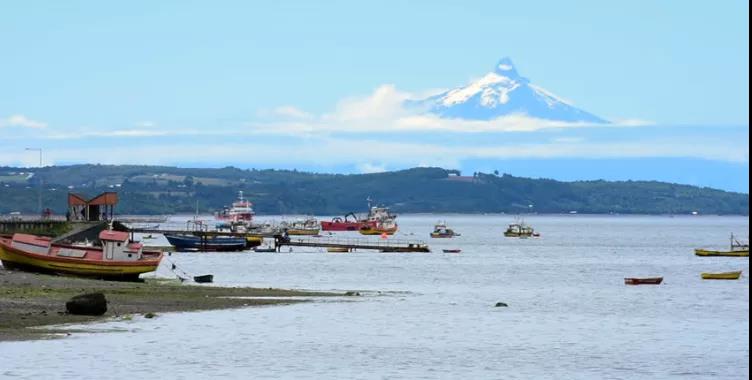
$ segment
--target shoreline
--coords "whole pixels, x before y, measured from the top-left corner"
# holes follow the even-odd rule
[[[56,334],[70,334],[77,330],[58,325],[97,322],[113,318],[172,312],[183,312],[213,310],[270,305],[284,305],[309,301],[300,297],[337,297],[351,294],[266,288],[255,288],[184,285],[176,280],[147,279],[143,282],[119,282],[49,275],[5,270],[0,267],[0,342],[47,339],[55,338]],[[86,316],[66,314],[65,302],[73,296],[93,292],[103,292],[108,302],[108,310],[103,316]],[[57,326],[50,329],[44,326]]]

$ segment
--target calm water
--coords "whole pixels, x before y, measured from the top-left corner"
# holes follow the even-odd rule
[[[87,326],[105,333],[77,334],[61,340],[1,343],[0,377],[43,378],[163,378],[325,378],[662,379],[748,379],[749,361],[749,261],[745,258],[699,258],[692,255],[695,246],[724,247],[730,231],[748,237],[748,217],[635,217],[549,216],[527,217],[527,221],[544,235],[539,239],[519,240],[502,238],[501,231],[513,218],[506,216],[400,216],[401,237],[427,241],[435,252],[427,254],[366,253],[330,254],[311,249],[285,253],[180,253],[169,258],[191,273],[214,273],[217,284],[332,290],[365,290],[364,297],[327,300],[305,304],[206,312],[165,314],[151,320],[118,321]],[[700,271],[745,270],[741,281],[700,281]],[[454,239],[428,239],[428,233],[439,218],[463,235]],[[664,286],[624,286],[623,277],[664,275]],[[442,248],[463,248],[460,254],[440,254]],[[509,303],[509,308],[493,308],[498,301]],[[169,276],[166,266],[158,274]]]

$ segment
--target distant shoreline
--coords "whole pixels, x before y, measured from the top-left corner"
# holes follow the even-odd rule
[[[370,206],[384,206],[399,214],[417,213],[522,214],[533,212],[543,214],[566,214],[574,210],[579,214],[614,214],[681,215],[686,214],[749,215],[749,194],[681,184],[652,181],[560,181],[549,179],[517,177],[510,174],[466,173],[435,167],[423,167],[383,173],[348,175],[325,174],[283,170],[246,170],[230,167],[218,169],[194,169],[147,166],[74,165],[42,167],[34,177],[16,178],[14,168],[0,169],[0,215],[15,212],[31,213],[47,207],[60,216],[68,210],[68,193],[75,193],[88,200],[102,192],[117,192],[120,197],[115,211],[119,214],[159,215],[222,211],[237,200],[240,192],[251,202],[257,214],[277,215],[305,214],[341,216],[350,212],[367,212]],[[38,204],[40,193],[43,207]]]

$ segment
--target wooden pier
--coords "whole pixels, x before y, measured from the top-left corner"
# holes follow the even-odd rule
[[[71,228],[70,224],[64,220],[47,220],[41,219],[31,220],[18,219],[14,220],[4,220],[0,221],[0,234],[9,235],[16,233],[24,233],[48,236],[56,236],[70,230]]]
[[[427,244],[420,242],[401,240],[382,240],[380,241],[368,239],[348,238],[286,238],[278,235],[275,239],[275,246],[278,252],[283,246],[298,247],[333,248],[350,251],[359,250],[373,250],[381,252],[431,252]]]

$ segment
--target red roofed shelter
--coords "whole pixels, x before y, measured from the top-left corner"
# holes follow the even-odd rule
[[[68,193],[68,208],[67,219],[70,221],[105,221],[112,220],[114,216],[114,208],[119,199],[117,193],[113,192],[105,192],[95,197],[88,200],[82,195],[73,193]]]

